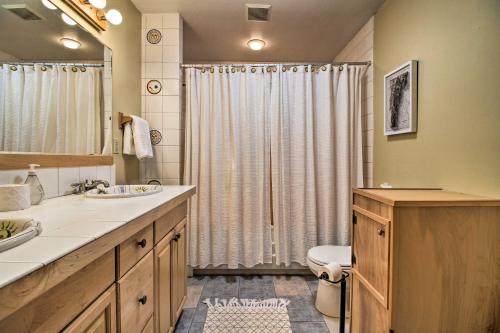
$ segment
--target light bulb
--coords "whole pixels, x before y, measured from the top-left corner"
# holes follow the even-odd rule
[[[77,49],[81,47],[81,43],[78,41],[74,39],[68,38],[61,38],[61,43],[67,48],[73,49]]]
[[[252,39],[247,42],[247,46],[251,49],[255,51],[259,51],[260,50],[265,46],[265,42],[263,40],[257,39]]]
[[[53,3],[48,0],[41,0],[42,4],[47,8],[51,10],[56,10],[57,8]]]
[[[77,24],[75,21],[66,14],[64,13],[62,13],[61,16],[63,21],[67,24],[71,26],[73,26]]]
[[[121,14],[118,10],[114,9],[110,9],[105,15],[106,20],[108,20],[111,24],[116,25],[122,24],[123,18]]]
[[[89,0],[89,3],[93,6],[98,9],[104,9],[106,7],[107,1],[105,0]]]

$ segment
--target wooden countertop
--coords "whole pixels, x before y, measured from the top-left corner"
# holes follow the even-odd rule
[[[374,199],[396,207],[415,207],[438,206],[500,206],[500,199],[489,198],[461,193],[447,191],[439,189],[353,189],[353,193]]]

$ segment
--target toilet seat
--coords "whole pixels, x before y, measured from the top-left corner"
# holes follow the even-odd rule
[[[316,265],[321,266],[329,264],[331,262],[336,262],[343,267],[351,267],[351,246],[341,246],[325,245],[311,248],[308,252],[307,257],[308,260]]]

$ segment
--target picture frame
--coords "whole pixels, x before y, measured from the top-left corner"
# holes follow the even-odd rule
[[[384,76],[384,135],[388,136],[400,134],[417,132],[417,102],[418,98],[417,85],[417,76],[418,60],[412,60],[405,63]]]

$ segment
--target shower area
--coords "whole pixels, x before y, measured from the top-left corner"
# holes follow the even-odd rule
[[[364,153],[363,103],[367,72],[371,62],[344,62],[338,63],[304,64],[182,64],[181,118],[182,133],[181,148],[182,163],[180,172],[183,183],[197,185],[197,194],[192,198],[189,209],[189,264],[197,274],[246,272],[268,274],[307,271],[306,256],[308,249],[318,245],[348,245],[350,241],[350,212],[351,188],[367,186]]]

